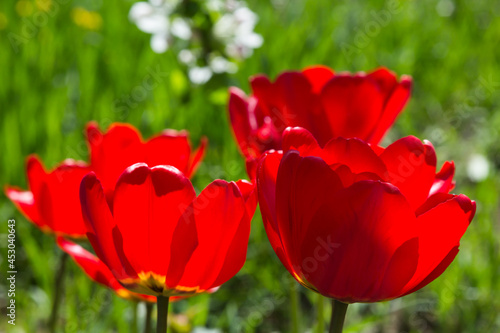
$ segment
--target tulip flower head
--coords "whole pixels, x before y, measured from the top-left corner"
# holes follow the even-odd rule
[[[356,137],[373,144],[378,144],[403,109],[410,95],[412,82],[410,77],[402,76],[399,82],[395,74],[384,68],[377,69],[367,74],[359,73],[352,75],[348,73],[335,74],[331,69],[321,66],[305,68],[302,72],[285,72],[279,75],[275,82],[271,82],[266,76],[258,75],[249,80],[253,93],[249,98],[239,89],[234,87],[230,88],[229,113],[232,127],[236,140],[243,155],[247,160],[247,167],[252,175],[256,160],[268,149],[282,149],[282,133],[288,126],[300,126],[310,131],[322,146],[331,139],[338,137]]]
[[[80,190],[80,196],[83,215],[88,227],[88,237],[97,255],[106,265],[121,285],[133,292],[155,296],[186,296],[207,291],[222,284],[237,273],[245,261],[251,219],[256,205],[251,184],[243,181],[237,183],[218,180],[211,183],[197,196],[188,178],[173,166],[157,166],[150,168],[142,162],[127,168],[120,177],[115,187],[112,205],[108,205],[102,184],[93,172],[84,177]]]
[[[431,143],[407,136],[384,148],[371,145],[358,139],[335,138],[321,147],[310,133],[302,128],[288,128],[283,135],[283,151],[268,151],[260,160],[257,176],[259,201],[267,235],[279,259],[296,280],[307,288],[344,303],[384,301],[400,297],[418,290],[440,276],[457,255],[461,238],[475,215],[476,203],[463,195],[449,194],[453,187],[454,163],[446,162],[441,170],[436,173],[436,156]]]
[[[146,162],[151,165],[166,164],[172,165],[181,170],[188,176],[192,176],[203,157],[207,140],[203,138],[198,149],[193,152],[186,131],[179,131],[168,130],[144,142],[139,132],[130,125],[116,123],[110,126],[107,132],[102,133],[95,122],[90,122],[87,127],[87,142],[90,149],[90,164],[81,161],[65,160],[54,169],[47,172],[38,157],[33,155],[28,158],[26,167],[29,187],[29,191],[25,191],[15,187],[7,186],[5,190],[7,196],[25,216],[44,232],[76,238],[85,237],[86,229],[81,213],[79,194],[80,183],[84,176],[91,171],[95,172],[103,184],[108,201],[112,201],[114,185],[125,168],[135,163]]]

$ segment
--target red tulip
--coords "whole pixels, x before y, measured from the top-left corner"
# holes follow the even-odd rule
[[[243,91],[233,86],[230,90],[229,113],[233,131],[241,151],[247,161],[247,167],[251,175],[255,160],[268,149],[281,149],[282,145],[281,141],[282,133],[288,126],[300,126],[310,131],[322,146],[334,137],[356,137],[373,144],[377,144],[392,125],[409,98],[412,82],[410,77],[402,76],[399,83],[394,73],[384,68],[379,68],[368,74],[360,73],[353,75],[346,73],[335,74],[331,69],[321,66],[305,68],[302,72],[283,72],[273,84],[266,76],[258,75],[249,80],[254,94],[248,98]]]
[[[177,132],[172,130],[167,130],[144,143],[140,135],[134,127],[124,124],[113,124],[106,133],[102,134],[95,123],[91,122],[87,127],[87,139],[90,150],[90,166],[82,162],[67,160],[63,162],[52,171],[46,172],[37,156],[29,156],[27,163],[27,174],[30,191],[24,191],[16,187],[6,187],[6,193],[9,198],[27,218],[44,231],[71,237],[85,237],[86,229],[81,214],[79,195],[79,186],[84,175],[91,171],[96,173],[105,186],[105,191],[111,203],[113,194],[112,189],[122,171],[127,167],[137,162],[146,162],[151,165],[168,164],[178,168],[191,177],[203,157],[207,139],[202,139],[200,147],[192,154],[186,131]]]
[[[238,272],[244,263],[250,229],[250,220],[256,204],[252,197],[253,186],[243,181],[237,183],[218,180],[211,183],[197,196],[188,178],[173,166],[158,166],[150,168],[142,162],[127,168],[117,182],[111,210],[107,203],[101,183],[93,172],[84,177],[80,190],[82,211],[88,226],[88,237],[98,257],[104,262],[121,285],[134,292],[156,296],[178,296],[196,294],[221,285]]]
[[[282,263],[299,283],[323,295],[345,303],[382,301],[400,297],[420,289],[441,275],[456,256],[461,238],[475,214],[476,204],[464,195],[448,194],[453,187],[454,164],[448,161],[436,175],[436,156],[431,143],[410,136],[399,140],[385,148],[370,145],[358,139],[333,138],[322,148],[307,130],[300,128],[288,128],[283,135],[283,152],[271,151],[265,154],[259,163],[257,182],[260,206],[268,238]]]
[[[120,284],[114,277],[112,273],[102,261],[81,246],[63,238],[64,237],[58,237],[57,242],[60,248],[71,256],[81,269],[94,281],[111,289],[119,296],[125,299],[136,301],[156,302],[156,298],[152,296],[139,294],[131,292],[122,286]]]
[[[6,187],[6,194],[27,219],[31,221],[38,227],[45,232],[52,232],[56,234],[65,235],[73,237],[84,237],[86,230],[81,215],[81,211],[78,193],[78,188],[83,176],[89,172],[90,168],[83,162],[76,162],[72,160],[66,160],[57,166],[54,170],[47,172],[40,161],[37,156],[32,155],[27,160],[27,177],[30,190],[24,191],[16,187]]]
[[[165,130],[159,135],[155,136],[147,141],[143,141],[140,133],[132,126],[128,124],[112,124],[106,133],[102,134],[95,122],[90,122],[87,127],[87,139],[90,149],[90,160],[92,169],[101,181],[109,201],[112,197],[112,192],[119,177],[126,168],[136,163],[146,163],[151,166],[162,165],[173,165],[188,177],[192,177],[204,155],[207,142],[206,138],[202,138],[199,148],[193,152],[186,131]]]

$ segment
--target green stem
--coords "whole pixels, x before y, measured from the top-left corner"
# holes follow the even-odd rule
[[[168,311],[169,301],[169,297],[162,296],[158,296],[157,299],[157,333],[166,333],[167,331],[167,321]]]
[[[138,333],[138,306],[139,302],[133,302],[133,310],[132,323],[132,327],[131,332],[134,333]]]
[[[329,333],[341,333],[343,329],[344,322],[348,304],[332,299],[332,313],[330,326]]]
[[[153,304],[149,303],[146,303],[146,309],[145,326],[144,333],[151,333],[151,319],[153,308]]]
[[[53,333],[56,332],[56,326],[60,304],[62,293],[63,295],[64,281],[64,277],[66,270],[66,266],[68,255],[65,251],[60,258],[55,278],[55,284],[54,288],[53,301],[51,313],[49,320],[48,325],[49,332]]]
[[[298,286],[295,280],[294,279],[290,279],[290,290],[291,324],[291,332],[294,333],[299,333],[300,331],[300,324],[299,320],[300,316],[299,301],[299,291],[297,287]]]
[[[324,333],[324,326],[325,322],[324,315],[324,297],[320,294],[316,294],[317,298],[316,311],[317,309],[317,323],[315,331],[317,333]]]

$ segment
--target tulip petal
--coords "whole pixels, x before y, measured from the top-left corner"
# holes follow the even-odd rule
[[[387,131],[393,124],[398,116],[404,108],[410,97],[412,85],[412,79],[408,76],[402,76],[399,84],[394,88],[386,101],[380,118],[372,133],[367,139],[368,142],[375,144],[379,143]]]
[[[454,188],[455,184],[453,180],[454,175],[455,171],[454,161],[450,162],[446,161],[443,165],[440,171],[436,175],[435,179],[430,191],[429,196],[438,193],[448,193]]]
[[[87,139],[90,149],[90,160],[93,171],[98,175],[109,201],[111,201],[114,188],[117,181],[122,172],[129,166],[138,162],[144,162],[144,152],[142,149],[141,135],[133,126],[126,124],[112,124],[106,133],[102,134],[95,123],[90,123],[87,127]]]
[[[282,152],[269,151],[261,158],[257,172],[257,187],[261,214],[266,232],[268,238],[273,249],[282,263],[288,271],[292,272],[292,268],[287,256],[285,254],[278,228],[276,213],[276,181],[278,173],[278,169],[283,155]]]
[[[92,280],[116,291],[119,290],[124,289],[119,283],[105,264],[95,256],[79,245],[63,238],[64,237],[57,237],[57,243],[62,250],[69,254],[78,265]]]
[[[310,283],[318,289],[321,294],[346,302],[365,301],[374,301],[370,296],[379,292],[386,298],[396,297],[390,294],[391,290],[380,290],[383,276],[380,272],[384,272],[394,264],[393,258],[404,242],[415,237],[415,217],[404,197],[394,186],[376,181],[361,181],[348,188],[323,197],[322,202],[311,215],[313,217],[302,243],[300,243],[301,251],[295,262],[301,266],[304,275]],[[401,263],[401,253],[395,263]],[[410,244],[409,249],[414,249],[415,244]],[[409,251],[405,247],[404,254]],[[398,283],[406,283],[408,280]]]
[[[396,76],[393,72],[384,67],[381,67],[376,69],[370,73],[366,75],[366,78],[375,81],[380,91],[387,101],[393,91],[398,84]]]
[[[312,87],[312,93],[319,94],[324,86],[334,75],[334,71],[329,68],[325,66],[317,65],[319,66],[311,66],[306,68],[302,71],[303,75],[307,78]]]
[[[349,138],[353,137],[362,138],[366,138],[372,131],[380,117],[383,109],[384,100],[383,96],[374,81],[365,78],[360,76],[336,75],[325,85],[321,93],[322,104],[332,133],[330,137],[344,137]]]
[[[187,172],[188,172],[191,150],[186,131],[179,132],[172,130],[168,130],[163,133],[148,140],[144,145],[144,155],[143,160],[134,161],[134,163],[142,162],[151,166],[162,165],[169,165],[173,166],[188,176]]]
[[[302,156],[322,156],[322,151],[318,143],[312,134],[308,130],[301,127],[288,127],[283,133],[283,142],[282,140],[283,151],[286,152],[289,150],[296,150],[300,152]]]
[[[252,218],[254,214],[258,203],[257,190],[255,185],[248,181],[244,180],[237,180],[236,183],[246,203],[247,213]]]
[[[33,193],[30,191],[24,191],[16,187],[11,187],[7,186],[5,189],[5,194],[15,205],[27,219],[36,225],[40,228],[44,227],[43,221],[40,218],[36,207],[34,202]]]
[[[120,280],[137,276],[137,274],[131,267],[122,265],[122,261],[119,257],[115,247],[113,236],[113,231],[115,224],[100,182],[93,172],[83,178],[80,188],[80,198],[82,214],[88,230],[87,236],[98,257],[102,260],[111,271],[116,278]]]
[[[311,223],[314,221],[316,212],[322,205],[325,198],[330,197],[342,188],[342,183],[337,175],[324,161],[317,157],[301,157],[297,151],[291,150],[284,154],[283,158],[279,167],[276,183],[276,204],[278,232],[282,241],[284,250],[286,254],[291,261],[297,263],[300,256],[300,246]],[[321,186],[316,186],[313,184],[321,184]]]
[[[436,166],[436,157],[433,146],[426,142],[422,143],[420,140],[412,136],[408,136],[397,141],[387,147],[380,157],[385,164],[388,171],[387,176],[390,183],[398,187],[402,193],[407,199],[411,206],[415,210],[425,202],[435,178]]]
[[[195,192],[188,178],[175,168],[171,166],[157,166],[150,169],[145,163],[138,163],[126,169],[117,182],[113,205],[113,215],[118,231],[114,236],[117,251],[121,252],[119,241],[121,236],[124,256],[137,273],[146,272],[151,272],[160,276],[166,276],[170,260],[170,248],[164,244],[170,244],[179,219],[184,210],[195,197]]]
[[[336,138],[329,141],[324,148],[323,151],[322,157],[325,162],[330,165],[337,164],[342,164],[348,166],[351,171],[356,174],[365,173],[370,173],[378,175],[383,180],[387,170],[384,164],[378,156],[373,151],[367,143],[355,138],[350,139]]]
[[[440,204],[417,217],[417,224],[419,239],[419,263],[416,271],[413,277],[405,287],[402,294],[412,290],[436,269],[440,263],[444,261],[450,252],[459,242],[466,230],[475,212],[475,203],[462,194],[454,197],[443,203]]]
[[[229,114],[230,118],[232,131],[235,137],[242,154],[247,158],[252,156],[249,151],[251,133],[258,128],[258,124],[254,114],[250,112],[247,97],[243,91],[236,87],[232,87],[229,89],[230,95],[228,105]]]
[[[205,155],[205,152],[208,144],[208,140],[207,138],[203,136],[200,141],[200,143],[198,147],[195,151],[195,152],[191,154],[191,156],[188,169],[186,172],[186,177],[191,178],[194,174],[198,168]]]
[[[311,111],[311,106],[314,102],[315,98],[312,92],[312,87],[308,80],[300,72],[285,72],[280,75],[274,84],[276,91],[276,96],[278,99],[278,104],[270,110],[270,115],[277,130],[281,132],[285,130],[287,126],[301,126],[307,128],[311,128],[311,118],[314,116]]]
[[[406,292],[403,296],[414,292],[424,287],[433,281],[443,273],[448,267],[452,263],[459,251],[459,245],[453,247],[443,260],[440,263],[427,277],[411,290]]]
[[[184,288],[203,291],[218,286],[213,283],[221,284],[238,272],[245,262],[250,226],[250,219],[246,211],[245,201],[236,184],[232,182],[228,183],[221,180],[216,180],[207,186],[185,211],[181,218],[196,226],[198,233],[198,245],[186,266],[181,279],[178,284]],[[231,255],[231,260],[226,260],[227,255]],[[229,254],[230,249],[233,253]]]
[[[38,156],[34,155],[30,155],[27,160],[26,164],[28,183],[30,190],[35,198],[38,194],[42,185],[45,181],[47,174]]]

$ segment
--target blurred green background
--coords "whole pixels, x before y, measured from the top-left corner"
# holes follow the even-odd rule
[[[500,177],[500,2],[487,0],[353,1],[257,0],[246,3],[260,18],[256,29],[264,38],[264,45],[241,65],[238,74],[216,77],[204,86],[192,86],[173,51],[158,56],[149,47],[150,35],[141,32],[127,19],[132,0],[9,0],[0,2],[0,185],[13,184],[26,187],[24,160],[29,153],[37,153],[49,168],[64,158],[87,159],[83,128],[88,120],[97,120],[104,129],[113,121],[133,123],[147,138],[165,128],[187,129],[195,146],[202,135],[209,137],[209,151],[193,182],[199,190],[214,178],[237,179],[246,177],[244,165],[230,132],[226,107],[228,85],[236,85],[249,92],[248,76],[263,72],[274,78],[280,71],[316,64],[328,65],[339,71],[367,71],[381,65],[414,78],[414,91],[410,102],[383,144],[408,134],[432,141],[436,148],[439,163],[452,158],[457,166],[456,193],[463,193],[477,201],[477,216],[461,241],[461,250],[455,261],[441,277],[415,294],[388,303],[352,305],[347,313],[347,332],[500,332],[500,235],[498,186]],[[266,239],[258,210],[254,217],[247,262],[239,274],[214,294],[199,296],[173,304],[170,321],[174,323],[176,332],[188,332],[194,326],[220,329],[224,332],[289,332],[289,278]],[[2,311],[0,331],[17,332],[42,332],[50,311],[55,267],[61,254],[52,238],[43,234],[23,217],[2,194],[0,198],[1,243],[0,254],[2,278],[0,300]],[[95,285],[70,261],[59,325],[61,332],[131,332],[132,304],[115,296],[105,288]],[[17,219],[17,323],[14,328],[6,323],[6,233],[8,218]],[[315,295],[300,286],[302,331],[311,331],[315,321]],[[124,101],[152,70],[158,72],[157,86],[131,106],[123,107]],[[50,15],[41,15],[48,4],[57,5]],[[145,313],[142,305],[139,309],[140,320]],[[23,37],[14,41],[12,33]],[[330,308],[325,303],[325,319]]]

